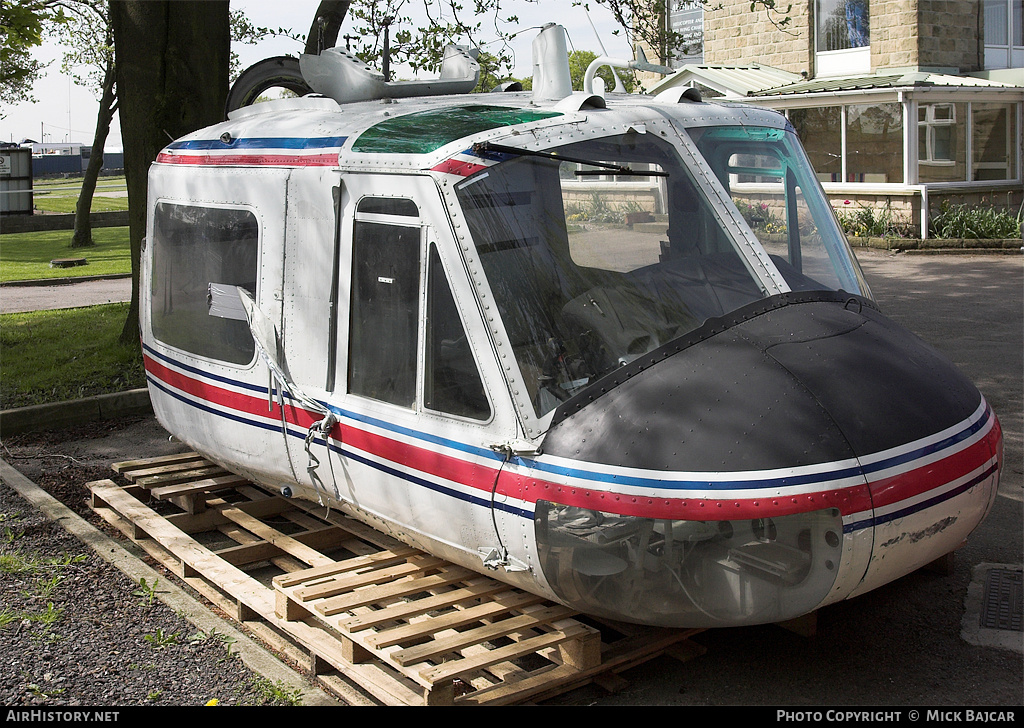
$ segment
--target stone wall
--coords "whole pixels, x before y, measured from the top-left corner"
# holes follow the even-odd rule
[[[983,16],[981,0],[870,0],[871,71],[893,68],[920,67],[957,69],[961,72],[981,70],[983,60],[982,30]],[[774,22],[787,14],[770,15],[760,7],[752,11],[749,0],[722,0],[705,11],[705,63],[720,65],[748,65],[758,63],[797,73],[814,73],[814,0],[804,0],[794,3],[788,12],[789,22],[783,29]]]
[[[949,67],[959,69],[960,73],[982,70],[984,66],[983,22],[984,15],[982,0],[916,0],[920,10],[918,28],[920,65],[927,67]]]
[[[870,11],[871,69],[875,71],[887,68],[895,68],[921,65],[920,60],[920,42],[917,10],[920,0],[903,1],[899,0],[870,0]]]
[[[916,238],[922,236],[921,223],[922,198],[919,193],[901,194],[833,192],[827,194],[830,203],[839,216],[854,215],[862,208],[867,208],[876,220],[884,218],[890,220],[895,233]],[[934,217],[945,203],[1007,212],[1014,217],[1019,214],[1024,204],[1024,191],[1008,188],[1001,191],[984,190],[972,191],[947,191],[931,190],[928,196],[929,216]]]
[[[749,0],[723,0],[719,3],[711,3],[704,16],[704,44],[705,63],[711,65],[743,65],[762,64],[795,73],[813,72],[813,36],[811,10],[814,3],[794,3],[788,14],[790,21],[782,28],[776,24],[786,15],[781,13],[769,15],[767,11],[759,7],[752,11]]]
[[[856,194],[828,194],[829,202],[840,218],[848,216],[855,217],[860,214],[870,215],[874,220],[886,220],[892,228],[892,234],[904,236],[921,236],[921,207],[922,199],[920,195],[895,195],[858,193]],[[868,212],[862,212],[865,208]]]

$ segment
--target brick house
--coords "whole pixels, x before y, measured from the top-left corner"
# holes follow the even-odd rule
[[[800,136],[833,206],[861,205],[886,209],[916,235],[928,237],[928,221],[943,201],[990,204],[1017,212],[1024,203],[1024,52],[1022,0],[798,0],[788,9],[788,23],[762,9],[751,12],[749,0],[718,0],[705,6],[684,0],[671,0],[670,25],[687,31],[689,43],[670,63],[679,70],[646,86],[651,94],[679,86],[696,86],[703,93],[770,107],[786,114]]]

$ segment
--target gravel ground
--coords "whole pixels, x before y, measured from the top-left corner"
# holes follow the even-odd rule
[[[0,654],[0,706],[202,706],[216,700],[220,705],[289,705],[303,702],[293,688],[271,681],[243,664],[229,631],[201,630],[153,595],[164,588],[159,579],[144,584],[134,581],[3,483],[0,490]],[[4,455],[20,472],[31,473],[39,486],[99,529],[113,531],[86,506],[87,482],[114,476],[102,453],[85,455],[89,440],[108,440],[140,423],[130,420],[115,424],[103,423],[76,430],[76,445],[71,447],[65,434],[45,434],[4,438]]]

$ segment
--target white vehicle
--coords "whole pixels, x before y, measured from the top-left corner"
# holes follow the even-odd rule
[[[704,102],[691,93],[660,96],[570,90],[563,29],[552,24],[537,36],[534,90],[467,94],[476,82],[474,55],[454,47],[438,82],[389,83],[338,48],[301,59],[302,75],[316,93],[239,108],[224,122],[170,143],[151,168],[142,285],[143,347],[153,405],[162,426],[206,457],[273,490],[343,511],[417,547],[585,612],[641,624],[705,627],[779,622],[879,587],[955,550],[981,522],[995,500],[1002,454],[999,422],[980,393],[936,351],[880,313],[790,124],[777,112],[742,104]]]

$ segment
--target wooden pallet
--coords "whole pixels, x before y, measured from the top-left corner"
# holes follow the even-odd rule
[[[501,705],[543,700],[591,682],[611,687],[621,671],[665,653],[685,658],[702,653],[702,648],[687,639],[700,630],[661,630],[603,624],[530,593],[410,547],[339,512],[270,493],[192,453],[114,464],[121,483],[108,479],[89,483],[92,509],[225,612],[295,660],[301,659],[326,687],[351,703],[353,694],[365,703],[387,705]]]

